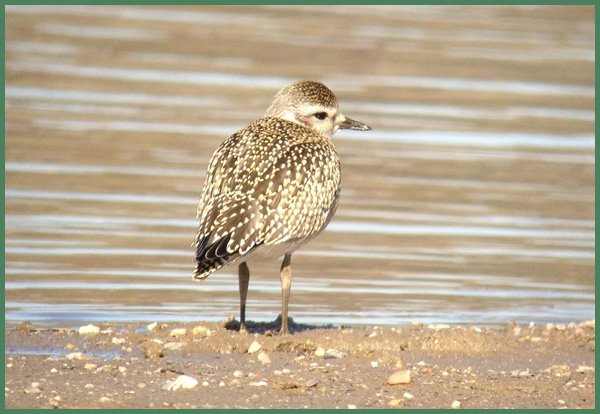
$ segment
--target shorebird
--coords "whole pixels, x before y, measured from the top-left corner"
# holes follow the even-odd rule
[[[264,116],[230,136],[216,149],[209,163],[197,214],[200,224],[193,245],[196,249],[194,279],[200,281],[227,264],[238,263],[240,302],[240,331],[246,331],[245,318],[247,292],[250,274],[246,259],[255,254],[272,258],[283,257],[280,274],[282,286],[281,334],[288,334],[288,307],[291,284],[291,257],[293,252],[323,231],[332,218],[337,208],[340,194],[340,161],[331,139],[332,135],[340,129],[367,130],[372,129],[365,124],[346,117],[339,111],[337,99],[333,92],[323,84],[315,81],[299,81],[279,90]]]

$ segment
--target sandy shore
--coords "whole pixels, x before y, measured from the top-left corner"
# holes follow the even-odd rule
[[[5,408],[429,408],[595,408],[595,322],[534,326],[511,323],[499,328],[430,326],[374,327],[329,327],[297,326],[294,335],[279,336],[274,326],[250,324],[248,334],[237,332],[235,320],[221,323],[157,324],[153,326],[108,324],[70,329],[38,329],[27,322],[5,330]],[[409,383],[388,385],[389,377],[397,371]]]

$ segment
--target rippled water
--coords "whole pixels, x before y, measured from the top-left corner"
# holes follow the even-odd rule
[[[5,318],[8,325],[28,320],[38,325],[53,326],[108,321],[130,322],[220,320],[239,312],[236,268],[226,268],[199,284],[191,280],[196,208],[209,157],[224,138],[263,114],[277,90],[296,79],[322,80],[336,92],[343,112],[374,127],[372,132],[341,131],[333,138],[342,162],[342,197],[337,214],[325,233],[294,254],[290,313],[298,322],[345,324],[467,323],[562,322],[595,318],[595,27],[593,6],[320,6],[267,6],[130,7],[126,6],[6,6],[5,171]],[[248,303],[249,320],[273,320],[280,311],[279,262],[253,262]]]

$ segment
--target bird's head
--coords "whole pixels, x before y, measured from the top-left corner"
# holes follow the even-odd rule
[[[368,125],[354,120],[345,116],[339,111],[338,102],[333,92],[322,83],[313,81],[298,81],[282,89],[276,94],[273,102],[266,112],[266,117],[278,117],[304,126],[325,137],[329,138],[340,129],[367,130],[371,129]]]

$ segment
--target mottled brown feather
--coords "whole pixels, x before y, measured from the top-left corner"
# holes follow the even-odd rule
[[[336,205],[339,196],[340,168],[336,151],[330,140],[301,125],[280,118],[267,117],[262,118],[234,134],[224,141],[214,154],[209,166],[201,203],[198,209],[200,225],[195,242],[197,267],[193,277],[202,279],[228,262],[263,244],[274,244],[307,237],[320,232],[326,225],[332,215],[331,208]],[[225,254],[217,254],[214,259],[209,253],[223,252],[222,239],[229,236]],[[220,250],[214,248],[215,244],[219,244]]]

